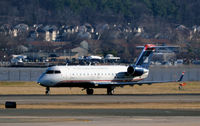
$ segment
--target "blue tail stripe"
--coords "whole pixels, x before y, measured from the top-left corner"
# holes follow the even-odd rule
[[[145,67],[143,68],[148,68],[150,64],[152,58],[153,52],[153,50],[147,50],[143,49],[142,54],[141,52],[140,56],[137,61],[135,65],[138,66]]]

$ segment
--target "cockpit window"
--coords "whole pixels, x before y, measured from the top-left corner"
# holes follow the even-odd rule
[[[58,70],[48,70],[47,69],[46,74],[60,74],[62,72]]]
[[[58,69],[57,71],[56,69],[55,74],[57,74],[61,73]]]
[[[55,72],[52,70],[48,70],[47,69],[46,74],[53,74]]]

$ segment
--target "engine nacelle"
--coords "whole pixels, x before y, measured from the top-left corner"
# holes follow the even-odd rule
[[[129,75],[136,76],[140,76],[144,74],[144,69],[132,66],[129,66],[127,70],[127,72]]]

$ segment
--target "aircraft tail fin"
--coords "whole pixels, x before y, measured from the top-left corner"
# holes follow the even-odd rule
[[[138,66],[145,67],[143,68],[148,68],[150,64],[150,62],[152,58],[153,53],[155,50],[156,46],[152,44],[146,44],[143,49],[138,59],[137,60],[135,65]]]

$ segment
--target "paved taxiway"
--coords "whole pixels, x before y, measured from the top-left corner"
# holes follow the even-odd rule
[[[0,126],[36,126],[34,125],[41,126],[64,126],[68,125],[73,126],[86,126],[90,125],[101,126],[109,125],[122,126],[129,126],[131,125],[144,126],[189,126],[187,125],[196,126],[200,126],[200,110],[162,110],[140,109],[52,109],[9,109],[3,110],[5,109],[0,109]]]
[[[48,96],[42,95],[0,95],[0,104],[5,102],[8,101],[14,101],[18,103],[26,104],[37,103],[63,103],[61,102],[70,103],[140,103],[159,102],[164,102],[168,103],[173,102],[200,102],[200,94],[149,94],[151,95],[143,94],[139,94],[137,95],[110,95],[112,96],[104,95],[90,95],[92,96],[84,95],[52,95]]]
[[[84,126],[89,125],[104,126],[102,125],[129,126],[133,124],[139,126],[174,126],[185,126],[190,125],[195,126],[200,125],[200,109],[137,109],[127,109],[122,109],[0,109],[0,126],[35,126],[33,125],[42,126],[65,126],[63,125],[77,126],[81,125]],[[104,95],[95,95],[91,96],[83,95],[53,95],[49,96],[39,95],[0,95],[0,104],[4,104],[5,101],[15,101],[20,104],[32,104],[36,103],[40,104],[45,103],[61,103],[63,102],[79,104],[80,103],[139,103],[162,102],[170,103],[177,102],[181,103],[186,102],[200,102],[200,94],[181,94],[159,95],[154,94],[150,95],[144,95],[114,95],[110,96]]]
[[[100,116],[96,117],[98,116],[81,116],[79,117],[53,117],[55,118],[47,117],[29,117],[25,119],[24,117],[19,117],[15,120],[22,120],[18,122],[17,122],[13,119],[9,119],[13,121],[8,123],[6,122],[0,123],[0,126],[108,126],[134,126],[132,125],[139,126],[189,126],[199,126],[200,122],[199,124],[200,117],[182,117],[184,116],[179,117],[175,116],[171,117],[170,116],[166,117],[153,117],[143,116],[145,117],[137,116],[130,117],[106,116],[102,117]]]
[[[0,109],[0,126],[32,126],[36,125],[38,126],[42,125],[55,126],[62,126],[67,125],[74,126],[78,126],[82,125],[83,126],[92,125],[99,126],[112,125],[119,126],[123,125],[124,126],[129,126],[134,124],[138,126],[147,126],[145,125],[152,126],[186,126],[190,125],[195,126],[200,125],[200,110],[167,110],[135,109]]]

